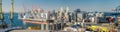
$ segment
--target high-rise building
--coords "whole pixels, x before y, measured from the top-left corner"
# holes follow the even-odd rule
[[[84,19],[85,14],[83,13],[78,13],[77,16],[77,21],[81,21],[80,22]]]
[[[74,12],[75,17],[75,21],[77,21],[77,17],[78,19],[77,14],[81,12],[81,10],[80,9],[76,9]]]
[[[70,21],[74,20],[74,14],[71,12],[69,12],[69,21],[72,22]]]
[[[81,13],[77,14],[77,21],[82,21],[83,17],[84,17],[83,14],[84,13]]]

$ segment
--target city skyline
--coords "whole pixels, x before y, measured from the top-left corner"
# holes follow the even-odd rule
[[[114,10],[115,8],[116,7],[120,5],[120,3],[119,5],[120,1],[119,3],[120,0],[18,0],[14,0],[14,9],[15,7],[14,11],[17,12],[24,10],[23,9],[23,3],[24,5],[27,9],[31,9],[32,7],[32,5],[36,8],[40,7],[41,8],[44,10],[51,11],[52,10],[56,10],[56,11],[61,7],[63,7],[64,10],[67,6],[70,8],[70,11],[74,11],[76,9],[81,9],[81,11],[94,11],[107,12],[111,12],[113,8]],[[2,8],[3,6],[3,11],[5,12],[9,12],[10,10],[10,8],[11,0],[3,0],[2,4],[3,4]]]

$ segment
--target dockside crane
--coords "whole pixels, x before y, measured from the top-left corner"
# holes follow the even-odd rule
[[[0,0],[0,19],[2,23],[0,28],[4,28],[2,29],[7,28],[7,25],[4,20],[4,15],[2,9],[2,0]]]
[[[41,9],[39,5],[36,7],[38,7],[37,12],[37,18],[39,18],[40,20]]]
[[[23,14],[24,16],[26,12],[26,8],[23,3],[22,7],[23,5],[23,9],[20,10],[18,15],[19,17],[19,19],[24,18]],[[21,12],[21,10],[22,10],[22,11]]]
[[[67,20],[68,22],[69,16],[68,18],[69,14],[68,16],[69,7],[67,7],[66,10],[64,20],[65,18],[65,22]]]
[[[32,4],[32,9],[31,13],[33,18],[36,17],[34,13],[36,11],[34,11],[35,9]]]
[[[13,19],[14,15],[14,0],[11,0],[11,4],[10,13],[9,20],[10,18],[10,26],[14,25],[12,24],[13,22],[14,17]]]

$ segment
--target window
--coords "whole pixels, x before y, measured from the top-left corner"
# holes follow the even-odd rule
[[[44,24],[44,30],[46,30],[46,24]]]

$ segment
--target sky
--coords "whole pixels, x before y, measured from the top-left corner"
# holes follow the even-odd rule
[[[54,10],[59,11],[57,10],[61,7],[63,7],[63,9],[66,9],[66,7],[69,7],[69,11],[74,11],[76,9],[80,9],[82,11],[91,11],[89,12],[94,11],[107,12],[113,11],[111,10],[114,9],[118,6],[120,5],[120,0],[14,0],[14,12],[16,12],[25,11],[22,9],[26,8],[27,9],[32,9],[32,6],[36,8],[36,9],[39,8],[40,8],[46,11],[50,11]],[[11,0],[2,0],[2,7],[4,12],[9,12],[10,10],[10,5],[11,7],[10,3],[11,5]],[[24,7],[25,8],[23,8],[23,7]]]

